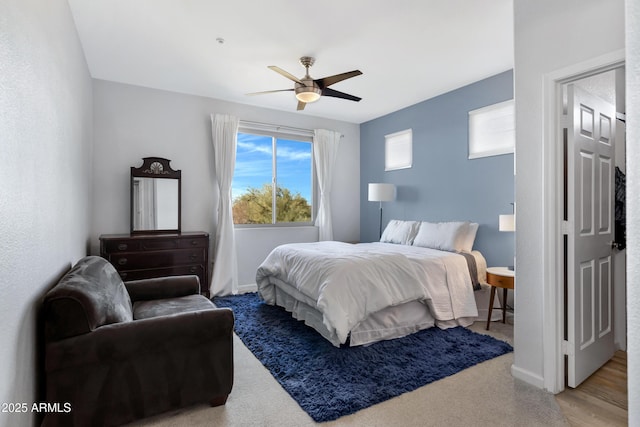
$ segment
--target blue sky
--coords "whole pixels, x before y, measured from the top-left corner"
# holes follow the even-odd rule
[[[236,162],[232,187],[232,198],[236,198],[246,191],[248,187],[260,188],[266,183],[271,183],[272,159],[272,140],[270,136],[255,135],[238,132]],[[277,144],[277,178],[279,186],[289,188],[294,194],[299,193],[311,203],[311,184],[312,180],[311,171],[311,143],[278,139]]]

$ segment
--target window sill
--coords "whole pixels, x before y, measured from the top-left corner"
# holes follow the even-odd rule
[[[316,226],[310,223],[294,224],[296,223],[284,223],[280,224],[234,224],[234,229],[238,230],[257,229],[267,229],[290,228],[307,228],[305,229],[317,228]]]

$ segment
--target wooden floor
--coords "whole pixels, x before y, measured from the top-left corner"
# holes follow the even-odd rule
[[[556,399],[566,418],[572,426],[588,427],[593,426],[628,426],[627,370],[627,352],[617,351],[612,359],[577,388],[573,389],[568,388],[560,394],[556,395]]]

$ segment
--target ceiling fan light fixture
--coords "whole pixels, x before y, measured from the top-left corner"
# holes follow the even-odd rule
[[[316,87],[299,87],[295,89],[296,94],[296,98],[300,101],[306,103],[311,103],[316,101],[320,99],[321,95],[321,90]]]

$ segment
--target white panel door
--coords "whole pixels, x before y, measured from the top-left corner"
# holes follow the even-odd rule
[[[567,272],[568,282],[567,305],[568,386],[576,387],[611,358],[615,352],[613,326],[613,286],[612,243],[614,239],[614,153],[615,107],[574,85],[568,85],[568,94],[567,162],[568,170],[568,257]]]

